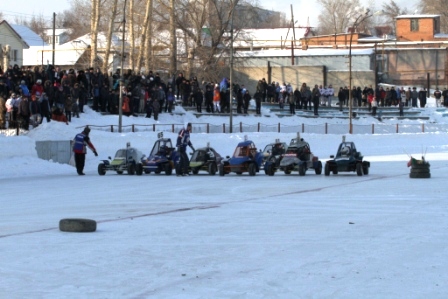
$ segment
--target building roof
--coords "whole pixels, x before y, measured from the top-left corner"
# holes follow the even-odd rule
[[[394,17],[397,19],[416,19],[427,18],[431,18],[440,17],[440,15],[436,15],[422,14],[415,14],[413,15],[401,15]]]
[[[294,49],[294,57],[307,56],[349,56],[349,49],[340,49],[326,48],[328,49],[318,48],[314,49],[310,47],[308,50],[304,50]],[[247,58],[254,57],[291,57],[291,49],[283,50],[273,50],[247,51],[238,51],[237,58],[243,57]],[[355,56],[362,55],[370,55],[374,53],[374,49],[370,48],[366,49],[351,49],[351,55]]]
[[[309,32],[309,28],[299,27],[301,28],[295,28],[294,31],[290,28],[282,28],[260,29],[241,29],[235,37],[234,40],[234,47],[251,48],[280,48],[284,45],[285,41],[289,41],[293,39],[293,35],[295,30],[295,39],[297,42],[302,38],[306,37]]]
[[[18,33],[29,46],[43,46],[47,45],[42,38],[28,27],[24,25],[13,24],[9,25]]]
[[[8,27],[22,43],[24,47],[24,49],[28,48],[29,46],[28,44],[18,32],[5,20],[4,20],[0,22],[0,27],[2,24]]]

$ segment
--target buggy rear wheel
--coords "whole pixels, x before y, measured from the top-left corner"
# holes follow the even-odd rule
[[[98,174],[101,175],[105,175],[106,173],[105,167],[104,163],[100,163],[98,166]]]
[[[363,174],[362,165],[361,163],[357,163],[356,166],[356,172],[358,176],[362,176]]]
[[[219,166],[219,174],[220,176],[224,176],[225,174],[224,170],[224,166],[225,165],[221,164]]]
[[[216,171],[217,167],[215,163],[209,163],[208,168],[209,175],[215,175],[216,173]]]
[[[143,167],[141,163],[138,163],[136,166],[136,174],[138,175],[142,175],[143,173]]]
[[[123,171],[119,170],[115,171],[118,173],[116,174],[122,175],[123,173]]]
[[[324,174],[325,176],[329,176],[330,174],[330,167],[329,163],[326,163],[325,165]]]
[[[199,168],[192,168],[192,172],[195,176],[196,175],[199,173]]]
[[[135,166],[134,164],[130,164],[129,166],[128,164],[128,170],[127,168],[128,175],[134,175],[135,173]]]
[[[256,174],[256,165],[254,163],[250,163],[248,167],[248,171],[250,176],[255,176]]]
[[[320,161],[318,161],[318,165],[315,169],[315,173],[316,175],[320,175],[322,172],[322,162]]]
[[[172,173],[172,167],[170,163],[166,163],[168,164],[165,164],[164,169],[166,175],[171,175]]]
[[[284,173],[287,175],[291,174],[291,170],[287,169],[286,170],[285,168]]]
[[[299,167],[298,171],[300,176],[305,176],[306,172],[306,168],[305,163],[303,163],[299,165]]]
[[[364,175],[368,175],[369,173],[369,167],[367,166],[363,166],[363,173]]]

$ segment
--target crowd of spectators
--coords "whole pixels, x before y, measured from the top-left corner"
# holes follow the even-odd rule
[[[48,122],[54,120],[69,123],[72,117],[79,117],[84,111],[84,106],[88,104],[96,111],[118,114],[119,110],[120,96],[123,96],[121,107],[124,115],[140,115],[157,120],[160,113],[172,112],[176,104],[193,107],[201,114],[203,108],[210,113],[230,113],[230,99],[235,100],[237,113],[248,114],[250,99],[255,100],[257,114],[261,114],[261,103],[277,103],[282,110],[287,104],[291,114],[295,114],[296,109],[313,110],[317,117],[319,107],[333,106],[342,107],[349,105],[350,90],[347,86],[334,90],[332,86],[316,85],[312,88],[305,83],[294,89],[290,84],[275,82],[267,83],[264,78],[258,81],[253,94],[243,85],[236,83],[231,87],[228,79],[224,78],[219,82],[199,82],[197,77],[187,78],[181,73],[174,77],[163,80],[159,73],[135,74],[130,71],[124,73],[121,81],[119,70],[110,75],[101,72],[99,68],[89,68],[85,70],[63,70],[56,66],[48,65],[44,67],[22,68],[14,65],[5,70],[0,69],[0,128],[19,126],[27,130],[31,124],[37,127],[44,119]],[[429,95],[424,87],[417,91],[416,87],[406,89],[379,86],[374,89],[370,86],[362,88],[354,86],[351,91],[354,107],[401,107],[409,106],[416,107],[426,107],[426,99]],[[439,106],[448,106],[448,89],[441,91],[437,88],[434,94]]]

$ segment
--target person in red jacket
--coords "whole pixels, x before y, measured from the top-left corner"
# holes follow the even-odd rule
[[[83,131],[75,136],[74,140],[73,149],[75,160],[76,167],[78,175],[85,175],[83,172],[84,167],[85,163],[86,147],[88,147],[92,150],[96,157],[97,156],[98,156],[97,152],[94,146],[91,142],[89,137],[90,129],[87,125]]]
[[[33,86],[32,85],[31,94],[32,96],[36,96],[39,99],[42,95],[44,91],[44,89],[42,85],[42,82],[39,78]]]

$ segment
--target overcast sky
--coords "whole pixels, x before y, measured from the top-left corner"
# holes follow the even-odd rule
[[[69,0],[41,0],[37,1],[33,0],[15,0],[11,1],[3,0],[0,9],[8,21],[14,20],[14,16],[29,18],[34,14],[38,15],[41,14],[50,20],[54,11],[57,13],[69,8]],[[317,26],[317,16],[319,15],[321,8],[315,1],[305,0],[278,0],[274,1],[270,0],[259,0],[259,4],[264,8],[285,12],[289,19],[291,10],[290,5],[293,4],[294,16],[295,20],[298,20],[298,24],[303,26],[307,25],[307,20],[309,17],[310,25],[313,26]],[[413,11],[418,0],[394,0],[397,4],[402,5],[408,8],[408,10]],[[377,9],[381,8],[382,3],[389,3],[391,0],[380,0],[375,2],[377,3]],[[367,6],[368,0],[360,0],[363,5]]]

